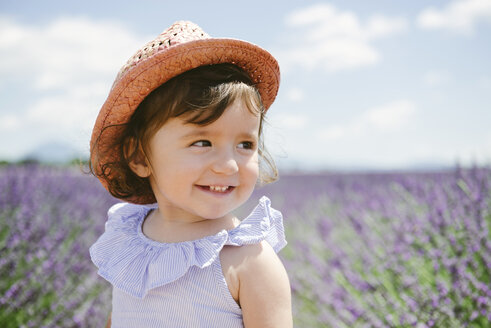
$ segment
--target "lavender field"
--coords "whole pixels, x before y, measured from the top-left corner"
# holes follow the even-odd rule
[[[283,212],[289,245],[280,253],[289,273],[293,291],[295,327],[491,327],[491,170],[486,168],[454,169],[446,172],[420,173],[285,175],[276,183],[257,189],[250,201],[237,214],[246,215],[261,195],[266,194],[272,199],[273,206]],[[0,327],[102,327],[110,310],[110,290],[108,284],[97,276],[88,254],[88,248],[103,231],[106,211],[116,200],[107,195],[95,178],[82,173],[79,168],[60,168],[36,166],[3,166],[0,170]]]

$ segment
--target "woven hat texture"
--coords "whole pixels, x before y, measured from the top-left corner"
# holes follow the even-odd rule
[[[241,68],[249,75],[259,92],[266,110],[271,106],[278,92],[280,77],[279,67],[277,61],[270,53],[256,45],[245,41],[227,38],[215,38],[211,37],[195,24],[187,21],[180,21],[175,23],[136,52],[120,70],[113,84],[109,94],[98,115],[92,132],[91,143],[91,161],[96,174],[100,173],[106,163],[119,161],[120,149],[114,149],[114,144],[124,130],[123,124],[128,122],[132,114],[144,98],[155,89],[172,78],[189,70],[206,65],[226,63],[234,64]],[[141,204],[153,202],[154,199],[134,197],[125,201]],[[98,177],[107,190],[108,184],[104,177]]]

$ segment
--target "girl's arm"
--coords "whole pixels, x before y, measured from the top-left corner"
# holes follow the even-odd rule
[[[270,245],[266,241],[259,244],[244,246],[240,247],[240,255],[242,262],[238,268],[239,288],[239,302],[242,309],[244,324],[245,328],[288,328],[293,327],[292,319],[291,296],[291,289],[286,271],[282,263]]]
[[[111,328],[111,314],[113,313],[110,313],[108,319],[107,323],[106,324],[105,328]]]

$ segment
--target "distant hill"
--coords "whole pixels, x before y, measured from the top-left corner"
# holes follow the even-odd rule
[[[80,158],[81,156],[80,152],[71,146],[65,143],[54,141],[41,144],[29,152],[24,156],[24,160],[33,160],[46,163],[65,163],[70,161],[76,158]]]

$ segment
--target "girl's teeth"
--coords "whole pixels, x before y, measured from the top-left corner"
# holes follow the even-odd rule
[[[212,191],[220,192],[224,192],[229,188],[226,186],[222,187],[218,186],[209,186],[209,189]]]

